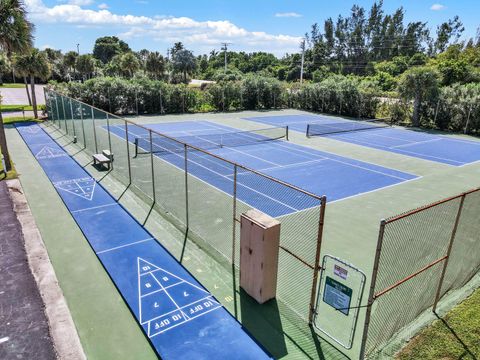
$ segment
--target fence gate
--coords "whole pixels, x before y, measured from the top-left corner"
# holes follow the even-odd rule
[[[365,275],[361,270],[346,262],[330,255],[324,255],[322,263],[322,270],[315,309],[314,324],[315,328],[348,350],[352,347],[358,316],[359,309],[365,284]]]

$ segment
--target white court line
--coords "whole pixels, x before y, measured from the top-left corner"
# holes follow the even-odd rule
[[[207,300],[207,299],[216,303],[216,304],[221,306],[218,302],[213,299],[213,295],[210,295],[203,298],[197,300],[191,303],[185,305],[180,308],[181,309],[182,309],[189,306],[201,301]],[[146,320],[142,323],[141,324],[143,325],[148,322],[151,322],[170,314],[175,312],[179,311],[179,309],[175,309],[177,310],[174,310],[164,313],[163,314],[152,318],[148,320]],[[185,321],[181,323],[185,323],[187,321]],[[159,291],[164,291],[163,289]]]
[[[332,158],[328,158],[329,160],[341,163],[347,165],[365,170],[376,173],[382,174],[382,175],[398,179],[404,181],[409,180],[393,175],[389,174],[376,170],[367,168],[359,165],[351,164],[347,162]],[[274,147],[278,147],[285,148],[287,151],[292,152],[292,150],[310,155],[310,159],[313,156],[318,156],[318,155],[301,149],[297,149],[297,147],[292,147],[290,148],[286,146],[279,142],[274,142]],[[367,163],[373,165],[377,167],[382,167],[389,170],[389,168],[359,160],[352,160],[360,162]],[[333,155],[338,157],[340,156],[321,150],[322,152]],[[416,176],[415,175],[403,172],[404,173],[409,175]],[[401,171],[390,169],[398,172],[402,172]],[[317,151],[319,150],[314,150]]]
[[[322,159],[314,160],[284,165],[280,165],[273,167],[262,168],[257,170],[258,171],[262,172],[271,170],[280,169],[285,169],[298,166],[302,166],[312,164],[323,162],[329,160],[328,158],[324,158]],[[239,172],[239,174],[251,173],[248,171],[244,172]]]
[[[343,198],[327,202],[330,204],[341,201],[353,198],[371,193],[381,190],[400,185],[406,183],[418,180],[424,177],[422,176],[417,176],[419,177],[407,180],[405,180],[400,183],[392,184],[388,185],[378,188],[368,191],[356,194]]]
[[[196,318],[204,315],[210,312],[218,309],[222,307],[222,305],[217,305],[219,306],[214,307],[211,309],[195,316],[187,318],[189,319],[184,321],[183,321],[166,329],[165,329],[150,336],[149,334],[149,337],[150,339],[167,331],[181,325],[185,324],[190,321],[194,320]]]
[[[86,211],[97,209],[111,206],[118,205],[116,202],[112,203],[103,205],[95,206],[71,211],[71,213],[77,213],[81,212]]]
[[[443,140],[442,138],[439,138],[435,139],[431,139],[423,141],[421,141],[405,144],[393,146],[389,147],[393,149],[395,148],[399,148],[402,147],[418,145],[419,144],[435,142],[442,140]]]
[[[155,240],[154,238],[148,238],[146,239],[145,239],[137,241],[123,245],[115,247],[97,252],[96,253],[97,255],[101,254],[115,250],[126,247],[131,246],[136,244],[141,243],[148,241]]]
[[[180,284],[184,282],[183,280],[179,282],[168,286],[164,287],[164,289],[160,289],[150,292],[151,293],[141,295],[140,297],[143,298],[151,295],[157,293],[164,291],[169,288]],[[144,274],[139,275],[142,276],[147,274],[148,275],[153,274],[151,273],[146,273]]]
[[[290,206],[284,203],[256,190],[251,188],[246,185],[239,182],[238,185],[248,189],[262,196],[280,204],[295,211],[295,212],[301,210]],[[187,160],[205,169],[210,172],[215,174],[229,181],[229,182],[233,182],[233,180],[227,176],[219,173],[200,164],[190,159]],[[192,176],[228,195],[233,198],[233,196],[213,185],[199,178],[191,173],[188,173]],[[184,170],[176,165],[165,160],[158,156],[155,156],[165,162],[178,168]],[[175,153],[171,153],[172,155],[177,156],[183,159],[183,156]],[[250,206],[247,201],[241,201]]]
[[[395,148],[392,146],[386,146],[362,140],[359,140],[355,138],[342,135],[342,138],[346,138],[346,142],[361,146],[365,146],[380,150],[391,152],[416,158],[418,159],[437,162],[437,163],[441,160],[440,162],[447,165],[452,165],[444,162],[454,162],[462,165],[459,166],[465,165],[465,163],[461,162],[451,159],[439,157],[434,156],[412,151],[402,149],[398,149],[398,152],[392,150]],[[416,145],[415,141],[404,145],[407,146]],[[341,142],[341,139],[334,139]]]
[[[173,298],[165,289],[153,273],[151,275],[158,284],[164,291],[165,293],[175,306],[177,309],[178,312],[179,310],[186,322],[189,318],[189,317],[179,306]]]

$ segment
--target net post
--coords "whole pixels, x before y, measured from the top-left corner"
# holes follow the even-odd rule
[[[97,142],[96,129],[94,113],[94,109],[95,108],[91,107],[91,113],[93,126],[94,138],[95,148],[95,152],[98,153],[98,146]]]
[[[307,124],[306,135],[307,138],[311,137],[309,136],[310,124]]]
[[[238,169],[236,164],[234,165],[233,182],[233,194],[232,218],[232,222],[233,226],[232,231],[232,269],[234,269],[235,263],[235,256],[236,236],[236,232],[237,210],[237,179]],[[235,277],[235,275],[233,272],[233,276]]]
[[[286,129],[286,140],[289,141],[289,127],[287,124]]]
[[[127,156],[128,170],[129,182],[128,186],[130,186],[132,182],[131,166],[130,153],[129,137],[128,130],[128,124],[126,120],[124,120],[125,130],[125,140],[127,151]]]
[[[65,126],[65,131],[68,135],[68,129],[66,116],[65,107],[64,100],[65,102],[65,98],[66,97],[62,96],[62,109],[63,115]]]
[[[184,143],[184,172],[185,180],[184,178],[185,186],[185,197],[186,217],[186,229],[188,233],[189,225],[189,201],[188,180],[188,156],[187,158],[188,150],[188,145]]]
[[[318,228],[316,249],[315,262],[313,270],[314,271],[313,276],[310,298],[309,311],[309,317],[308,321],[310,326],[312,324],[315,312],[315,300],[317,291],[318,273],[320,270],[320,260],[323,232],[324,223],[326,206],[326,196],[322,196],[320,200],[320,211],[318,224]]]
[[[374,296],[377,276],[378,274],[379,265],[381,253],[384,237],[385,227],[387,223],[386,220],[382,219],[380,225],[379,233],[376,250],[372,275],[366,313],[365,318],[364,328],[361,345],[360,352],[360,359],[363,359],[365,356],[365,351],[366,343],[368,336],[368,331],[370,323],[371,314],[372,308],[373,303],[375,299]]]
[[[77,141],[76,136],[76,132],[75,123],[73,115],[73,109],[72,100],[73,99],[69,98],[70,108],[71,113],[71,117],[73,129],[74,143],[78,142]]]
[[[139,152],[139,138],[135,138],[134,141],[134,154],[133,158],[136,158],[138,156]],[[127,143],[128,145],[128,141],[127,139]]]
[[[153,202],[152,206],[156,203],[156,199],[155,182],[154,163],[153,146],[153,139],[152,130],[149,130],[150,153],[151,169],[152,189]]]
[[[450,238],[447,250],[446,256],[439,281],[436,293],[432,310],[435,314],[437,308],[438,302],[440,299],[441,290],[442,288],[444,279],[448,265],[451,252],[456,235],[457,230],[463,208],[464,201],[467,194],[462,194],[456,217],[453,229]]]

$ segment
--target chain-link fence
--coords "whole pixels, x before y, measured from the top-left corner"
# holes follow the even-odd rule
[[[127,187],[133,190],[156,210],[183,231],[194,241],[222,262],[239,267],[240,215],[251,208],[257,208],[280,221],[281,231],[277,288],[277,298],[302,320],[311,321],[315,297],[326,199],[310,193],[181,141],[103,111],[48,89],[45,94],[49,119],[89,155],[109,150],[114,157],[110,173]]]
[[[393,335],[413,321],[424,311],[431,307],[435,312],[438,301],[449,291],[463,287],[480,269],[480,188],[458,195],[382,221],[379,236],[369,297],[362,349],[362,356],[368,356],[373,354],[389,341]]]

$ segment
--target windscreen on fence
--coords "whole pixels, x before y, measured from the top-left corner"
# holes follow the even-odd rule
[[[282,309],[294,318],[311,321],[315,299],[323,221],[326,201],[324,197],[317,196],[268,176],[210,153],[204,148],[215,147],[229,147],[288,139],[288,128],[280,127],[250,131],[242,131],[182,138],[173,138],[54,92],[46,90],[48,116],[55,125],[71,136],[76,136],[79,146],[89,155],[109,150],[113,155],[111,174],[124,184],[180,229],[188,232],[188,237],[222,263],[231,264],[237,269],[239,265],[240,247],[240,215],[250,209],[255,208],[277,219],[281,225],[277,294]],[[233,276],[238,276],[237,270]]]
[[[367,356],[379,350],[390,340],[393,335],[412,322],[424,311],[433,306],[450,290],[463,287],[480,269],[480,188],[388,219],[381,224],[371,288],[363,342],[363,353]]]

